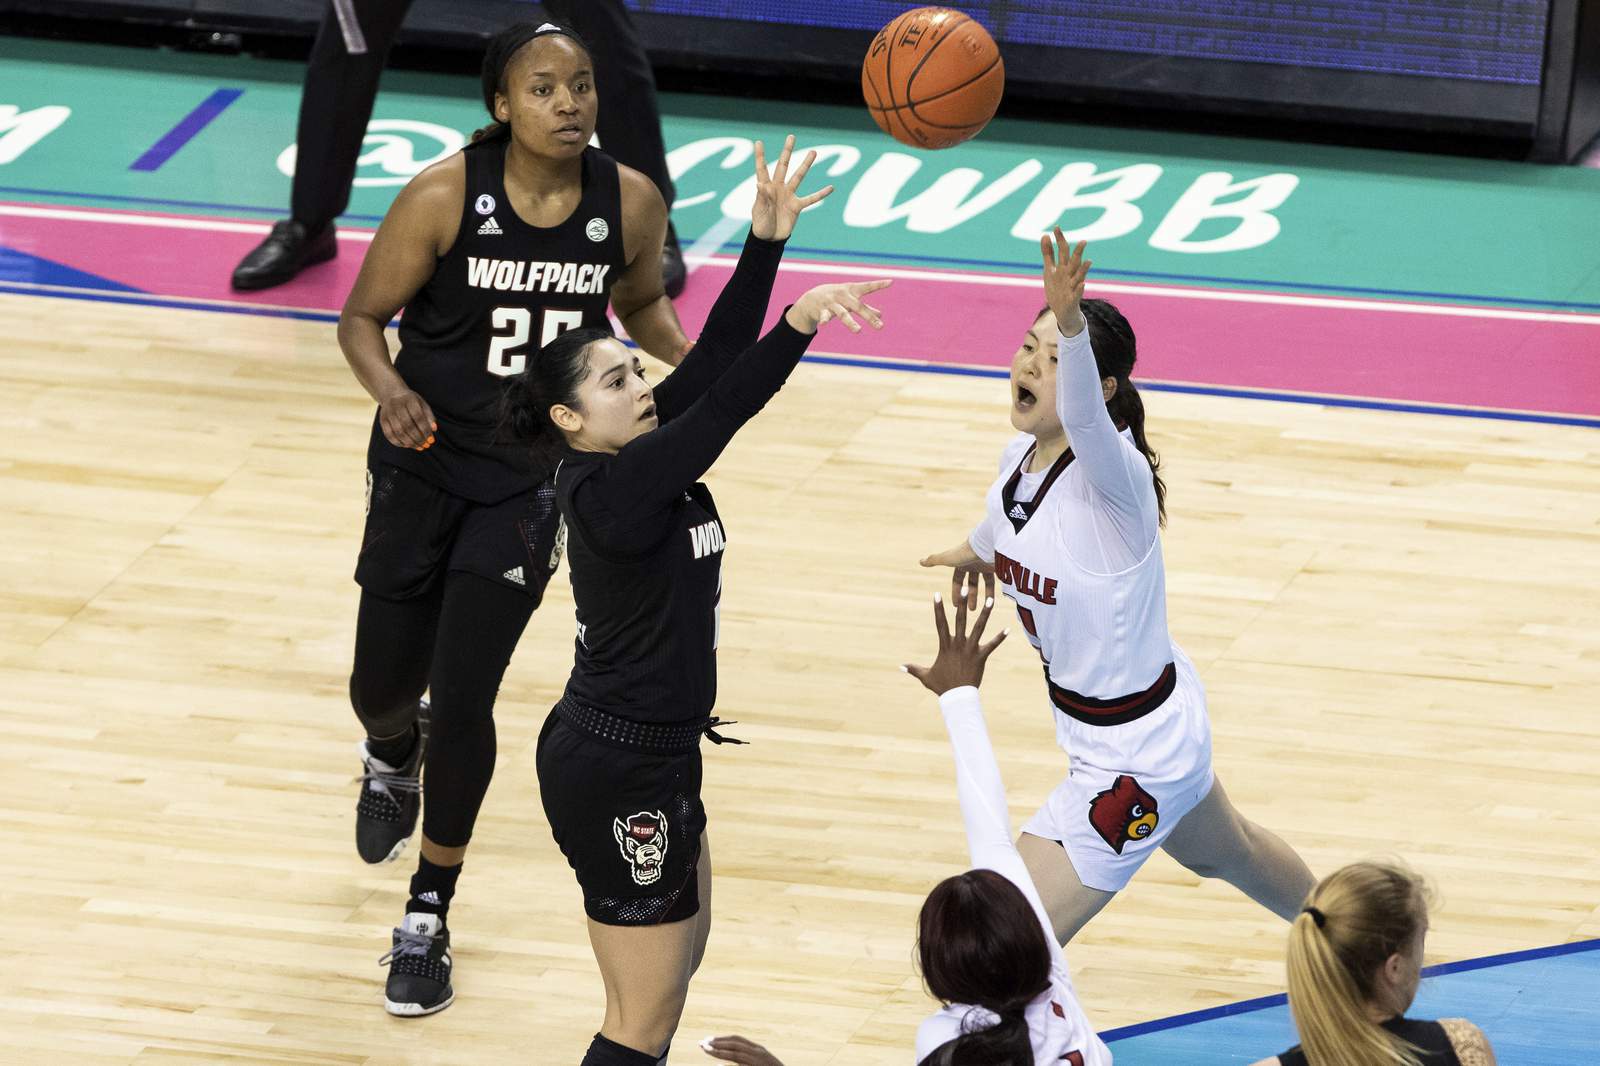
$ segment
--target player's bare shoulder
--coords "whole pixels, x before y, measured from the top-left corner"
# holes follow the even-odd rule
[[[459,229],[462,205],[466,192],[466,162],[463,152],[457,152],[417,173],[401,191],[390,211],[391,216],[400,214],[408,229],[431,238],[436,247],[436,254],[443,256],[453,244]]]
[[[654,182],[639,171],[619,163],[618,169],[625,252],[630,262],[647,241],[652,241],[664,236],[668,212],[664,199]]]

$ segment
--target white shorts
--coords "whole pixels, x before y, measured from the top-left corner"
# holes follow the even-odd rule
[[[1061,842],[1082,884],[1106,892],[1118,892],[1189,811],[1205,798],[1212,786],[1211,739],[1203,685],[1187,657],[1174,645],[1176,680],[1173,692],[1156,710],[1124,725],[1100,726],[1080,722],[1051,707],[1059,743],[1069,755],[1069,773],[1022,828],[1023,833]]]

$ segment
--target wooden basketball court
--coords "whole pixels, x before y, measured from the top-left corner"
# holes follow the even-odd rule
[[[9,861],[0,903],[9,930],[0,1061],[20,1063],[550,1063],[575,1061],[597,1026],[603,1003],[574,880],[549,838],[537,796],[532,743],[571,666],[572,606],[563,570],[513,660],[498,706],[500,762],[452,913],[457,1004],[420,1022],[385,1016],[378,959],[400,914],[414,851],[392,866],[366,868],[352,849],[358,729],[347,700],[369,403],[348,373],[327,323],[0,294],[4,441],[0,445],[0,838]],[[1589,428],[1149,391],[1149,430],[1170,487],[1166,550],[1172,625],[1209,687],[1218,771],[1238,806],[1297,846],[1318,873],[1364,856],[1403,856],[1438,887],[1429,960],[1460,959],[1600,935],[1595,768],[1600,680],[1600,438]],[[911,964],[914,915],[929,886],[966,863],[950,764],[935,701],[895,667],[931,656],[927,598],[944,583],[915,560],[965,534],[1009,432],[1002,381],[811,363],[735,443],[710,478],[729,528],[719,710],[749,747],[706,747],[716,923],[672,1061],[695,1062],[701,1035],[743,1031],[795,1066],[902,1064],[929,1004]],[[1104,1028],[1281,991],[1284,925],[1220,883],[1203,883],[1160,854],[1067,951],[1092,1021]],[[1033,652],[1017,638],[992,661],[983,694],[1018,822],[1063,775]]]

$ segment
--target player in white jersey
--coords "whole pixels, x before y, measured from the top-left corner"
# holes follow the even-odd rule
[[[944,880],[931,891],[920,912],[917,950],[923,980],[943,1006],[918,1026],[914,1061],[921,1066],[952,1066],[969,1063],[996,1066],[1110,1066],[1112,1054],[1096,1034],[1078,1000],[1064,956],[1053,935],[1051,920],[1012,839],[1004,786],[986,728],[978,691],[986,660],[1006,634],[985,643],[981,639],[994,602],[994,575],[985,575],[985,602],[969,633],[967,623],[969,591],[975,604],[979,580],[957,573],[951,582],[955,613],[953,632],[939,596],[933,605],[940,648],[931,667],[902,667],[938,696],[956,765],[958,795],[973,868]],[[783,1066],[768,1050],[738,1035],[706,1039],[700,1046],[717,1061],[749,1066]]]
[[[1132,329],[1112,304],[1082,298],[1089,264],[1059,230],[1041,241],[1048,306],[1035,320],[1013,362],[1011,423],[1020,433],[1005,449],[998,478],[988,491],[985,516],[963,544],[922,560],[923,565],[993,570],[1043,661],[1057,739],[1069,755],[1069,775],[1025,825],[1017,845],[1063,944],[1123,888],[1157,845],[1200,876],[1223,878],[1284,919],[1291,921],[1315,881],[1305,863],[1279,837],[1240,816],[1214,775],[1204,689],[1190,661],[1168,634],[1159,529],[1164,519],[1164,488],[1143,432],[1143,405],[1129,377],[1136,354]]]
[[[951,582],[956,615],[952,632],[938,596],[933,604],[940,649],[932,666],[904,668],[938,696],[956,763],[958,793],[973,869],[940,882],[925,901],[919,917],[918,955],[924,982],[944,1006],[918,1026],[915,1061],[923,1066],[946,1066],[951,1063],[1068,1064],[1075,1066],[1110,1066],[1112,1054],[1098,1037],[1080,1005],[1047,910],[1012,839],[1006,794],[984,721],[978,690],[986,659],[1006,636],[1004,632],[986,644],[980,640],[994,602],[995,576],[985,575],[985,601],[970,634],[966,625],[970,594],[975,605],[978,581],[957,572]]]

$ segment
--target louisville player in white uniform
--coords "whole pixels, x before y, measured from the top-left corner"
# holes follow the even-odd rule
[[[1069,754],[1069,774],[1024,827],[1017,845],[1063,944],[1125,886],[1157,845],[1199,875],[1222,878],[1286,920],[1292,920],[1315,881],[1305,863],[1280,838],[1241,817],[1214,776],[1204,689],[1190,660],[1168,635],[1160,539],[1164,489],[1143,435],[1143,406],[1129,377],[1135,353],[1132,329],[1111,304],[1082,298],[1089,265],[1059,230],[1041,241],[1048,308],[1035,320],[1013,362],[1011,423],[1020,433],[1005,449],[998,477],[987,494],[985,516],[962,545],[922,560],[923,565],[993,570],[1043,663],[1058,742]]]

